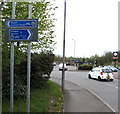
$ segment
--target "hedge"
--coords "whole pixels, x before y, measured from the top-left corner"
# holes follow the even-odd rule
[[[84,64],[85,65],[80,65],[78,66],[78,70],[90,70],[94,67],[92,65]]]
[[[46,53],[42,52],[41,54],[37,54],[37,53],[32,55],[32,59],[31,68],[32,66],[31,73],[31,87],[34,88],[42,88],[42,85],[43,87],[46,83],[46,82],[50,77],[50,75],[53,69],[54,55],[50,53]]]
[[[52,64],[54,60],[54,54],[53,54],[49,52],[42,52],[39,54],[36,53],[32,54],[31,59],[31,88],[41,88],[46,85],[47,81],[50,77],[50,73],[52,72],[53,68],[53,64]],[[24,97],[26,97],[26,93],[27,77],[27,58],[25,59],[21,62],[18,64],[17,65],[15,61],[14,72],[15,70],[14,75],[14,98],[17,99]],[[9,99],[10,93],[10,67],[9,65],[5,65],[9,62],[5,61],[2,64],[2,93],[3,99]],[[26,55],[24,52],[23,54],[26,56]],[[21,56],[20,54],[19,56]],[[3,56],[4,58],[4,55]]]

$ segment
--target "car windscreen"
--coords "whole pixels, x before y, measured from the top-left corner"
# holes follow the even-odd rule
[[[107,73],[111,73],[113,71],[110,69],[102,69],[102,72]]]

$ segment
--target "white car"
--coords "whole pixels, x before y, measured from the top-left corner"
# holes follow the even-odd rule
[[[59,66],[59,71],[62,71],[63,69],[63,63],[60,63]],[[68,70],[68,69],[65,63],[64,62],[64,67],[65,71]]]
[[[53,66],[56,66],[56,62],[53,62]]]
[[[98,81],[103,80],[109,80],[113,81],[114,77],[113,79],[113,74],[111,69],[107,69],[103,67],[99,68],[100,67],[95,67],[97,68],[93,68],[88,74],[88,77],[89,79],[94,78],[100,80]]]

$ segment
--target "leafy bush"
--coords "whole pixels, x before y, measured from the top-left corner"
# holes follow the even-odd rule
[[[78,66],[78,70],[90,70],[94,67],[92,65],[84,64],[85,65],[80,65]]]
[[[42,52],[41,54],[32,54],[31,61],[31,88],[41,88],[46,85],[47,80],[50,78],[50,73],[51,73],[53,69],[53,65],[52,64],[54,60],[54,55],[50,53],[46,53]],[[17,56],[15,53],[15,57],[19,58],[24,55],[24,59],[22,61],[17,59],[17,63],[15,60],[14,71],[14,98],[17,99],[21,98],[22,97],[26,97],[26,93],[27,77],[27,61],[26,54],[22,53],[24,52],[19,52]],[[2,91],[3,99],[9,98],[10,94],[10,69],[9,62],[4,60],[4,57],[8,57],[6,58],[9,59],[9,50],[8,53],[4,54],[3,52],[2,75]]]
[[[50,77],[50,75],[53,69],[53,64],[52,64],[54,60],[54,55],[50,53],[45,53],[41,52],[43,53],[39,54],[36,53],[32,55],[32,58],[31,69],[32,67],[31,72],[31,87],[34,88],[42,88],[42,86],[44,86],[46,82]]]
[[[21,81],[21,64],[22,62],[20,61],[25,61],[25,54],[21,51],[16,48],[15,49],[15,55],[14,70],[14,98],[17,99],[21,97],[25,96],[25,90],[26,92],[25,87],[23,81],[22,79]],[[7,48],[2,48],[5,50],[1,53],[3,54],[2,57],[2,93],[3,99],[9,98],[10,94],[10,52],[9,48],[5,47]],[[24,76],[25,78],[25,75]]]

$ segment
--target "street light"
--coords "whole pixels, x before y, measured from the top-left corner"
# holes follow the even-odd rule
[[[62,77],[62,84],[61,82],[62,91],[64,91],[64,87],[65,73],[64,65],[65,61],[65,34],[66,30],[65,32],[66,28],[66,0],[64,2],[64,25],[63,38],[63,64]]]

